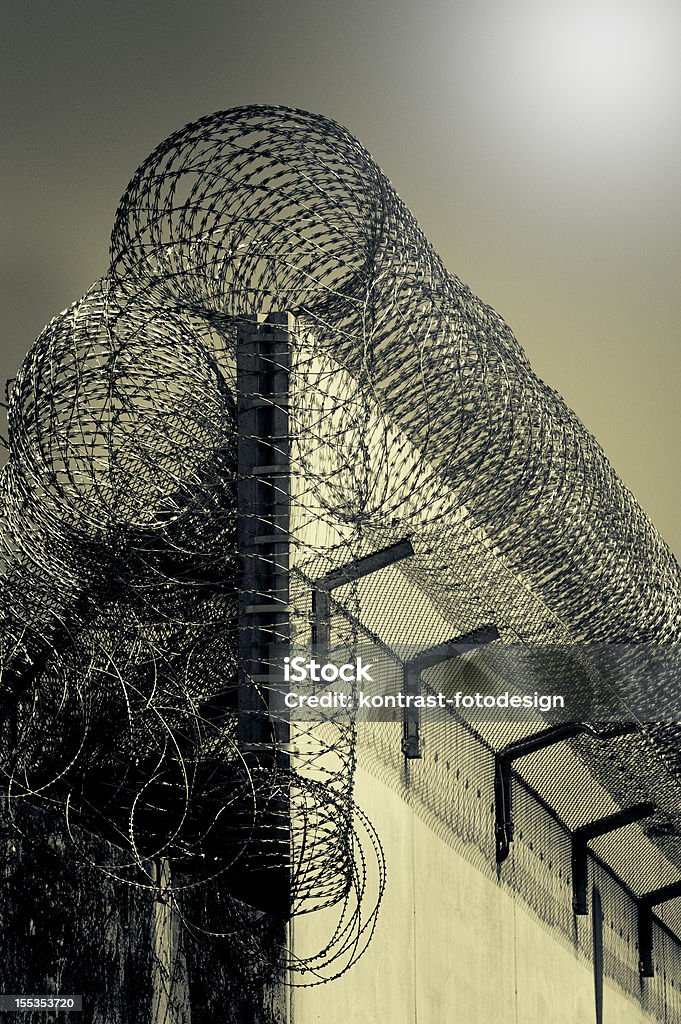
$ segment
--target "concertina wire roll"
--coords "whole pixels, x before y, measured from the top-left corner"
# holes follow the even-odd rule
[[[371,156],[343,127],[321,116],[281,107],[252,106],[219,112],[180,129],[157,147],[135,174],[115,214],[109,273],[44,329],[14,380],[9,400],[9,459],[2,472],[2,586],[3,787],[23,843],[30,840],[25,804],[62,823],[58,842],[115,884],[155,890],[151,863],[172,863],[171,893],[189,928],[216,937],[239,934],[248,948],[257,924],[226,879],[263,833],[255,824],[262,793],[284,792],[290,811],[290,913],[330,912],[329,940],[313,955],[287,964],[307,984],[345,971],[371,937],[385,878],[380,839],[353,799],[355,727],[351,720],[304,725],[264,780],[253,776],[238,744],[236,714],[209,721],[201,708],[237,678],[238,592],[235,345],[238,324],[274,313],[291,314],[291,628],[294,639],[309,632],[309,579],[407,535],[417,552],[409,572],[438,608],[454,610],[464,627],[491,615],[505,642],[678,642],[678,565],[595,441],[557,393],[537,378],[507,324],[444,266]],[[677,734],[642,725],[636,741],[678,796]],[[356,640],[362,617],[359,590],[348,587],[343,640]]]

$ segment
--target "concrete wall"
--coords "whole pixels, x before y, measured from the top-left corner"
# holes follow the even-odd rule
[[[356,798],[376,826],[386,853],[389,881],[380,910],[376,933],[365,955],[340,978],[314,988],[294,990],[292,997],[292,1024],[358,1024],[365,1021],[389,1024],[545,1024],[593,1024],[596,1020],[593,967],[590,957],[591,919],[582,919],[573,943],[538,919],[519,895],[482,871],[427,825],[394,788],[362,768],[358,769]],[[651,1020],[678,1021],[678,1003],[662,1015],[651,1016],[642,1009],[642,1004],[604,978],[603,1024],[646,1024]],[[295,921],[294,948],[313,947],[320,921],[313,916]]]

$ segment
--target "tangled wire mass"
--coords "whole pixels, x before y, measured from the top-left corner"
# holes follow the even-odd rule
[[[384,880],[381,842],[353,800],[355,729],[351,720],[299,726],[288,740],[271,739],[269,761],[248,753],[239,739],[239,591],[243,565],[238,539],[237,341],[240,330],[273,314],[290,314],[290,393],[287,400],[290,447],[290,638],[309,643],[313,580],[403,537],[412,537],[415,555],[405,570],[462,633],[483,621],[495,621],[503,639],[515,642],[673,642],[679,640],[678,565],[592,438],[555,392],[538,380],[506,323],[445,268],[372,158],[344,128],[320,116],[279,107],[244,107],[207,116],[170,136],[141,164],[121,201],[112,232],[110,272],[40,334],[14,382],[9,403],[9,460],[3,471],[0,508],[3,729],[2,769],[8,814],[16,834],[29,841],[25,805],[49,817],[59,848],[74,847],[83,861],[117,884],[158,893],[159,865],[164,865],[166,893],[191,932],[247,936],[261,925],[243,900],[247,872],[278,862],[262,853],[277,813],[287,833],[285,914],[335,910],[327,941],[304,961],[285,953],[303,981],[323,980],[347,969],[371,937]],[[334,642],[352,645],[363,622],[359,587],[348,584]],[[648,726],[639,739],[678,781],[673,738]]]

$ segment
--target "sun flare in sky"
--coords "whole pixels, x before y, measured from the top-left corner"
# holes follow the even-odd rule
[[[662,0],[645,3],[635,0],[576,0],[569,4],[527,0],[498,6],[496,19],[485,19],[487,42],[482,53],[490,87],[483,104],[494,118],[494,129],[517,154],[519,138],[531,152],[531,158],[582,179],[593,174],[605,183],[629,181],[660,166],[669,167],[669,158],[679,151],[679,120],[681,116],[681,6]]]

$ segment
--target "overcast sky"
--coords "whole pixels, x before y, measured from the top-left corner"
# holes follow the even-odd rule
[[[45,322],[76,298],[106,269],[108,241],[117,202],[136,167],[158,142],[183,124],[213,110],[248,103],[286,104],[320,112],[345,124],[374,155],[449,267],[508,321],[540,376],[561,393],[597,439],[669,544],[681,553],[678,453],[681,357],[681,10],[676,0],[572,0],[555,4],[548,0],[304,0],[288,3],[275,0],[4,0],[0,66],[2,125],[0,206],[2,315],[1,378],[11,376]]]

